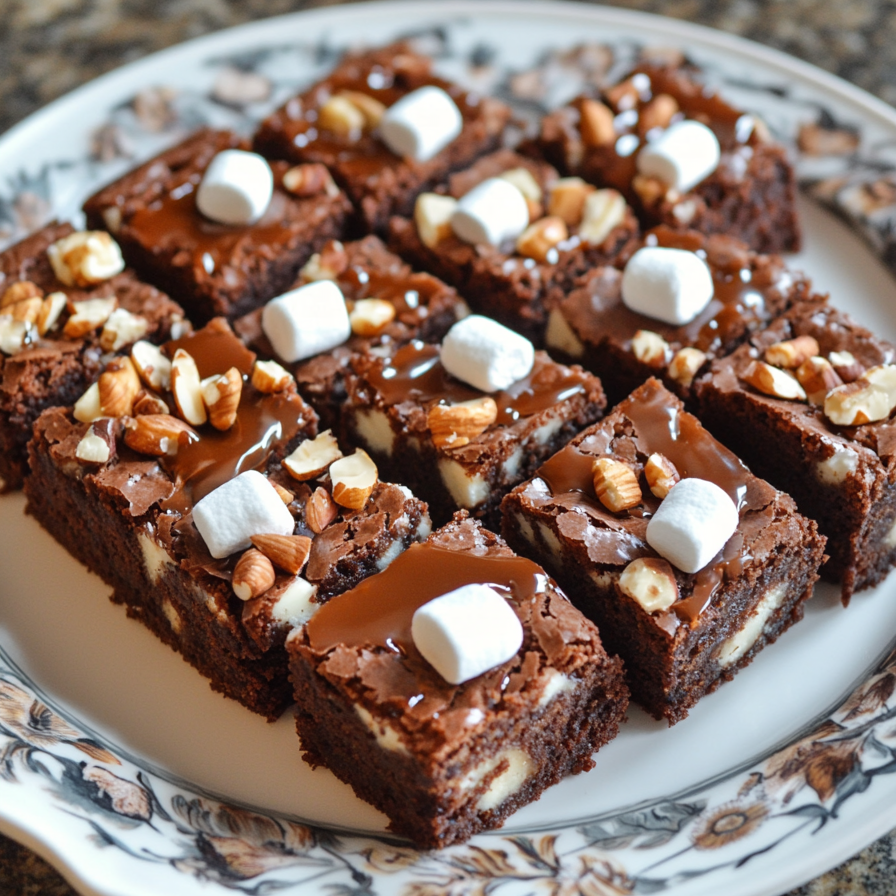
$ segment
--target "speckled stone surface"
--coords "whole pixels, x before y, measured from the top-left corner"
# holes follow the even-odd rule
[[[157,50],[215,30],[272,15],[334,3],[291,0],[0,0],[0,133],[50,101],[98,75]],[[885,0],[619,0],[603,4],[647,11],[719,28],[785,51],[843,77],[892,104],[896,104],[896,1]],[[896,830],[839,867],[791,893],[787,896],[896,896]],[[27,849],[0,834],[0,896],[72,896],[73,891],[53,868]]]

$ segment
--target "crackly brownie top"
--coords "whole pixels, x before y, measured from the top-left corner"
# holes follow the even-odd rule
[[[681,598],[668,609],[650,617],[671,635],[682,621],[692,625],[712,602],[713,594],[728,579],[736,577],[747,564],[771,554],[779,543],[793,540],[801,525],[793,500],[749,472],[746,466],[707,432],[696,418],[684,411],[682,403],[655,379],[651,379],[615,408],[601,423],[593,425],[538,469],[534,478],[514,492],[523,504],[554,515],[559,533],[567,540],[583,543],[589,560],[598,569],[620,569],[637,558],[658,556],[646,541],[647,524],[661,502],[651,491],[644,474],[645,462],[655,452],[671,461],[681,478],[696,477],[714,482],[728,494],[739,510],[739,527],[714,559],[694,575],[675,570]],[[614,513],[597,498],[591,469],[595,458],[608,456],[620,461],[637,473],[642,499],[635,507]]]
[[[847,446],[858,451],[863,458],[873,460],[873,455],[860,451],[863,447],[878,457],[889,467],[896,462],[896,426],[892,411],[881,420],[857,425],[836,425],[825,411],[825,392],[832,390],[856,392],[862,387],[864,373],[874,368],[896,364],[896,347],[874,335],[843,312],[827,305],[800,303],[728,357],[715,362],[706,379],[711,388],[723,394],[739,392],[749,394],[752,403],[805,432],[804,439],[828,444],[832,453]],[[806,386],[807,397],[788,399],[759,389],[751,382],[750,369],[757,361],[767,360],[769,347],[801,337],[810,337],[817,342],[817,357],[825,360],[848,361],[837,357],[836,353],[849,353],[855,362],[844,367],[842,363],[835,364],[835,376],[825,382],[819,395],[812,396],[813,388],[800,369],[793,371]]]
[[[484,719],[532,710],[556,671],[574,679],[579,668],[608,661],[595,626],[576,610],[537,564],[514,554],[500,538],[459,513],[451,523],[436,532],[423,544],[411,546],[383,572],[327,603],[293,639],[293,649],[300,649],[324,678],[345,691],[360,704],[415,739],[413,749],[435,751],[475,733]],[[524,626],[524,642],[516,656],[462,685],[450,685],[422,658],[411,637],[411,620],[416,609],[433,598],[470,583],[488,583],[507,597]]]
[[[621,293],[622,271],[612,267],[601,267],[582,278],[581,285],[562,302],[560,311],[582,341],[594,345],[610,342],[629,348],[633,337],[640,329],[658,333],[674,351],[685,346],[693,347],[711,356],[730,350],[748,332],[779,314],[792,303],[808,295],[811,283],[800,273],[790,270],[779,256],[757,254],[736,239],[722,235],[704,236],[694,231],[676,231],[660,225],[644,235],[643,245],[683,249],[694,252],[706,261],[712,275],[714,295],[704,310],[686,325],[673,325],[632,311],[623,303]]]

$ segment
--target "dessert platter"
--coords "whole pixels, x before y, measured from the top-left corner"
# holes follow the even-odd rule
[[[695,26],[596,6],[471,2],[377,3],[284,16],[190,42],[102,77],[23,122],[0,140],[0,476],[0,829],[47,856],[84,893],[428,893],[775,894],[808,881],[893,828],[896,791],[896,499],[890,479],[896,375],[893,244],[896,113],[859,90],[778,53]]]

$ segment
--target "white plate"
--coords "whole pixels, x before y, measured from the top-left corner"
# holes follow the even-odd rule
[[[0,500],[0,828],[53,860],[82,891],[113,896],[320,892],[434,895],[438,893],[655,893],[740,896],[780,893],[824,871],[896,825],[896,652],[896,576],[843,611],[832,588],[819,588],[804,621],[672,730],[634,710],[620,737],[601,751],[594,771],[566,781],[511,818],[504,829],[440,853],[419,853],[383,836],[383,818],[324,771],[305,767],[288,717],[271,726],[210,692],[202,679],[105,597],[105,588],[66,555],[26,516],[21,495]],[[624,61],[641,45],[683,47],[737,103],[759,112],[781,137],[792,140],[800,125],[821,124],[828,145],[848,153],[800,158],[800,172],[813,193],[850,219],[848,226],[808,199],[803,203],[807,249],[796,259],[836,301],[883,335],[896,338],[894,281],[878,257],[896,258],[890,244],[894,194],[882,188],[895,163],[896,113],[855,88],[778,53],[695,26],[634,13],[560,3],[469,2],[375,4],[311,11],[242,27],[168,50],[100,79],[35,115],[0,140],[0,238],[10,240],[37,225],[48,210],[70,218],[93,187],[174,141],[201,122],[250,128],[253,121],[327,68],[344,45],[415,32],[448,74],[504,95],[530,114],[569,97],[581,86],[562,52],[584,41],[612,43]],[[233,87],[265,97],[235,105]],[[513,77],[539,64],[541,77]],[[96,144],[106,149],[105,162],[90,156]],[[141,90],[140,116],[130,102]]]

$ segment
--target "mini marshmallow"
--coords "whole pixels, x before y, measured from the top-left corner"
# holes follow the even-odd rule
[[[739,520],[737,507],[725,491],[712,482],[697,478],[686,478],[672,487],[649,522],[646,531],[646,540],[661,556],[686,573],[696,573],[705,566],[721,549],[736,530]]]
[[[273,193],[273,174],[267,161],[257,154],[231,148],[218,153],[207,167],[196,195],[196,204],[202,214],[219,223],[234,225],[249,225],[261,218],[269,206]]]
[[[422,87],[404,96],[385,111],[379,123],[379,134],[384,143],[397,155],[411,158],[417,161],[428,161],[461,134],[463,126],[462,114],[452,99],[443,89],[431,85]]]
[[[680,325],[691,321],[705,309],[713,297],[714,291],[712,276],[706,263],[694,253],[686,250],[661,247],[645,247],[638,250],[627,263],[622,278],[621,289],[623,302],[631,310],[669,324]]]
[[[687,192],[716,170],[720,160],[720,146],[717,138],[710,128],[698,121],[686,120],[673,124],[642,149],[637,159],[637,167],[640,174],[658,179],[669,186],[681,192]]]
[[[518,618],[506,599],[486,584],[468,584],[434,599],[417,609],[412,620],[412,638],[418,650],[445,680],[456,685],[476,677],[515,656],[523,643],[523,628]]]
[[[295,527],[293,517],[273,486],[260,472],[252,470],[244,472],[215,489],[195,504],[193,511],[194,522],[213,558],[220,559],[251,547],[251,536],[264,534],[293,535]]]
[[[482,181],[462,197],[451,217],[451,227],[457,237],[470,244],[485,244],[497,246],[508,240],[514,240],[529,226],[529,212],[526,200],[520,189],[501,176]]]
[[[441,352],[441,363],[450,374],[476,388],[486,392],[493,392],[507,388],[515,382],[528,375],[534,365],[534,347],[529,340],[490,318],[478,315],[470,315],[452,326],[442,343]]]
[[[337,285],[328,279],[307,284],[273,299],[265,305],[262,314],[262,328],[277,354],[285,361],[290,363],[305,359],[338,346],[347,340],[351,334],[351,325],[343,294]]]

